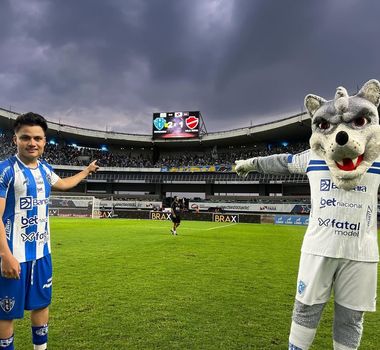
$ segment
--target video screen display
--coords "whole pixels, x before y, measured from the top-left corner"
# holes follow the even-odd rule
[[[197,138],[199,137],[200,119],[200,111],[194,111],[192,112],[175,112],[153,113],[153,139],[184,139]]]

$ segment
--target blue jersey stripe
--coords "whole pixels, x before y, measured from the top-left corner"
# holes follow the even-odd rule
[[[315,171],[324,171],[329,170],[328,166],[309,166],[308,168],[307,166],[306,172]]]
[[[375,162],[370,166],[375,167],[380,167],[380,162]]]
[[[380,174],[380,169],[372,168],[371,168],[366,172],[376,174]]]
[[[293,155],[289,154],[287,159],[287,163],[289,164],[292,163],[293,159]]]
[[[310,160],[309,164],[312,165],[324,165],[327,163],[323,160]]]

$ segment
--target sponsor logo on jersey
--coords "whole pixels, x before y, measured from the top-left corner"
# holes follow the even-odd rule
[[[359,237],[360,229],[360,222],[356,223],[352,223],[348,221],[338,221],[335,219],[323,219],[319,217],[318,222],[319,226],[324,227],[329,227],[333,228],[336,235],[354,237]]]
[[[7,219],[5,224],[5,228],[6,236],[7,240],[10,240],[11,238],[12,227],[11,220],[9,219]]]
[[[37,214],[32,217],[21,217],[21,228],[24,229],[30,227],[28,226],[36,225],[39,223],[45,223],[48,221],[47,217],[42,218],[38,218]]]
[[[33,205],[33,198],[30,196],[26,196],[28,197],[21,197],[20,200],[20,209],[31,209]]]
[[[24,229],[32,225],[37,225],[38,223],[38,217],[37,215],[33,215],[35,216],[29,218],[27,217],[21,217],[21,228]]]
[[[332,179],[321,179],[320,182],[320,191],[327,191],[336,190],[340,189],[330,180]],[[363,185],[357,185],[353,190],[353,191],[360,192],[367,192],[367,186]]]
[[[371,206],[368,206],[366,214],[366,218],[367,226],[368,227],[370,226],[373,213],[373,210]]]
[[[10,167],[11,166],[8,166],[5,168],[4,169],[0,175],[0,183],[3,183],[7,172],[9,171]]]
[[[298,293],[298,294],[302,295],[304,292],[306,288],[306,285],[301,279],[298,284],[298,289],[297,287]]]
[[[355,209],[362,209],[362,204],[356,203],[345,202],[339,201],[335,198],[331,198],[325,199],[326,198],[321,198],[320,201],[320,209],[322,209],[328,207],[340,207],[350,209],[350,208]]]
[[[23,197],[20,197],[20,209],[23,210],[29,210],[33,208],[34,207],[42,205],[48,205],[48,199],[44,198],[42,199],[34,198],[31,196],[27,196]]]
[[[28,232],[21,233],[21,237],[24,243],[25,242],[32,242],[37,241],[42,243],[46,243],[48,240],[49,235],[47,231],[43,231],[45,232],[34,232],[26,233]]]
[[[320,182],[320,191],[330,191],[331,181],[330,179],[321,179]]]
[[[43,185],[44,183],[43,179],[41,175],[40,176],[39,174],[35,180],[37,185]]]
[[[52,184],[52,179],[51,174],[47,173],[46,176],[47,181],[51,186]]]
[[[13,308],[15,304],[15,298],[9,298],[8,296],[4,297],[6,298],[0,299],[0,306],[4,312],[9,313]]]

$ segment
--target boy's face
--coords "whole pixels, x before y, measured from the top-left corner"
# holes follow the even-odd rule
[[[27,163],[36,161],[39,157],[43,154],[46,143],[46,139],[44,131],[40,126],[36,125],[34,126],[24,125],[14,134],[13,140],[17,147],[17,151],[18,155],[23,162]]]

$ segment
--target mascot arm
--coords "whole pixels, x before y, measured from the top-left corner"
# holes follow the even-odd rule
[[[288,160],[290,156],[289,154],[277,154],[264,157],[257,157],[244,160],[239,160],[235,161],[235,170],[239,176],[246,177],[250,171],[255,171],[261,173],[279,175],[290,174],[288,166]]]
[[[256,157],[244,160],[239,160],[235,161],[235,170],[239,176],[246,177],[249,172],[253,171],[261,173],[277,175],[286,175],[294,173],[301,174],[306,174],[308,164],[310,157],[310,150],[307,150],[300,153],[294,155],[288,154],[280,154],[272,155],[264,157]]]

